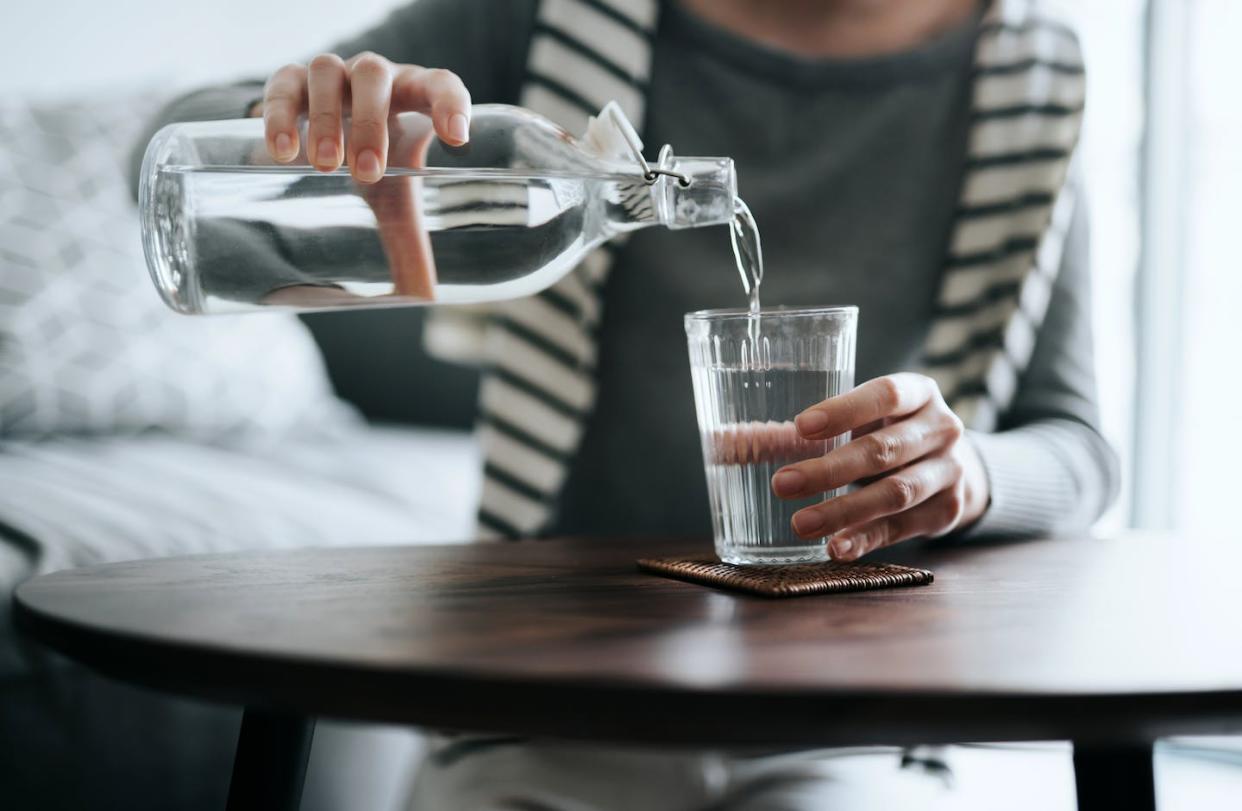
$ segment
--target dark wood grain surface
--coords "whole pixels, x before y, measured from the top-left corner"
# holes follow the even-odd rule
[[[190,557],[115,564],[42,576],[20,586],[16,599],[18,624],[34,637],[103,672],[166,690],[279,711],[512,733],[688,744],[846,744],[1054,738],[1147,740],[1163,734],[1242,730],[1242,553],[1227,543],[1198,554],[1182,538],[1132,537],[1106,541],[1086,538],[951,548],[908,546],[886,558],[935,570],[935,582],[927,587],[777,600],[723,592],[637,572],[637,557],[702,551],[701,544],[594,540],[460,546],[309,550]]]

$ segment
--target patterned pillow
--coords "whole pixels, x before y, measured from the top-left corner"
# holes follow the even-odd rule
[[[106,433],[160,430],[211,440],[277,441],[293,432],[334,431],[356,419],[351,410],[333,396],[317,347],[299,320],[286,314],[194,318],[171,313],[159,300],[145,269],[136,211],[125,175],[128,151],[158,104],[147,95],[74,104],[0,104],[0,436],[35,436],[65,433]]]

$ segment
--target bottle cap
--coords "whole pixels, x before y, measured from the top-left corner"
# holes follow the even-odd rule
[[[641,154],[642,142],[634,128],[616,101],[610,101],[597,115],[589,118],[586,130],[581,139],[584,148],[602,158],[609,159],[624,159],[630,157],[635,146]]]

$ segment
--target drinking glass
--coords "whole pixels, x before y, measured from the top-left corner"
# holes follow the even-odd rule
[[[798,510],[840,494],[843,489],[796,501],[777,498],[770,487],[773,474],[786,464],[819,456],[849,440],[848,434],[828,440],[807,441],[799,437],[793,421],[796,414],[826,398],[846,392],[853,386],[857,308],[852,306],[761,309],[756,316],[744,309],[698,311],[684,316],[717,554],[723,562],[738,564],[791,564],[829,560],[826,538],[801,539],[792,530],[792,516]]]

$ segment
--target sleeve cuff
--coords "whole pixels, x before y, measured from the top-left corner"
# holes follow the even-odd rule
[[[1001,536],[1018,537],[1049,533],[1057,522],[1056,513],[1077,500],[1073,477],[1066,474],[1060,461],[1049,445],[1055,438],[1034,436],[1025,431],[1017,434],[969,432],[969,436],[983,463],[989,483],[989,504],[982,517],[963,534],[970,536]]]

